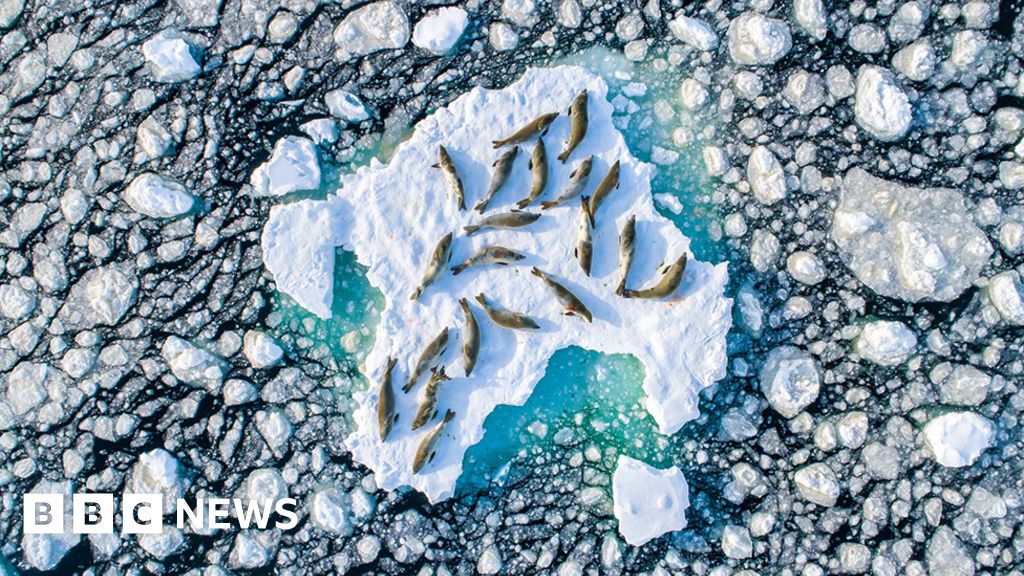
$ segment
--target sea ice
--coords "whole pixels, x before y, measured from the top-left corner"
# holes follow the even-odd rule
[[[968,466],[974,463],[984,450],[991,446],[995,432],[992,423],[987,419],[973,412],[966,411],[947,413],[929,420],[924,426],[923,433],[925,444],[937,462],[943,466],[953,468]]]
[[[370,114],[364,103],[355,94],[343,89],[336,89],[326,93],[324,98],[327,106],[332,116],[344,121],[348,124],[358,123],[369,118]]]
[[[320,185],[321,173],[316,148],[309,139],[295,136],[287,136],[278,141],[269,160],[255,169],[250,179],[254,196],[280,196],[300,191],[316,190]]]
[[[255,330],[249,330],[244,337],[244,342],[243,353],[253,367],[259,369],[270,367],[278,363],[283,355],[283,351],[279,344],[270,336],[263,331]]]
[[[68,552],[80,542],[81,535],[72,531],[72,487],[70,481],[56,482],[42,480],[28,492],[35,494],[62,494],[64,498],[64,509],[63,513],[64,521],[63,532],[54,534],[23,534],[21,544],[26,562],[35,569],[43,571],[49,571],[56,567]],[[0,564],[0,572],[4,566]]]
[[[762,204],[770,205],[786,197],[788,188],[784,171],[782,165],[768,147],[759,145],[754,147],[749,156],[747,167],[747,177],[754,195]]]
[[[770,352],[760,373],[760,385],[771,406],[786,418],[793,418],[817,399],[820,387],[821,375],[818,365],[808,353],[792,346],[780,346]]]
[[[864,325],[860,334],[856,339],[854,345],[855,352],[863,358],[880,365],[887,366],[896,366],[907,360],[916,348],[917,342],[915,335],[905,324],[897,321],[886,321],[880,320],[868,323]]]
[[[723,296],[728,269],[691,259],[678,295],[669,302],[619,298],[612,293],[617,282],[618,232],[631,213],[637,215],[638,243],[630,286],[646,286],[658,279],[657,264],[689,249],[689,240],[654,209],[650,188],[653,166],[635,160],[612,121],[605,81],[578,67],[530,69],[522,79],[502,91],[476,88],[420,122],[386,166],[376,161],[342,177],[338,192],[324,201],[306,200],[273,208],[262,238],[264,261],[279,289],[322,318],[331,317],[334,249],[339,245],[354,252],[359,263],[367,267],[367,278],[385,297],[374,345],[364,362],[364,373],[372,384],[369,391],[357,393],[356,430],[346,441],[355,458],[375,471],[377,484],[386,490],[409,484],[435,501],[450,497],[461,471],[464,451],[483,437],[483,421],[497,404],[521,405],[529,397],[554,351],[573,344],[601,352],[634,354],[645,366],[646,405],[663,433],[670,434],[697,415],[697,393],[726,374],[725,335],[731,323],[731,301]],[[443,143],[459,169],[471,205],[488,183],[496,153],[489,142],[495,134],[509,133],[545,111],[564,111],[583,87],[589,90],[589,132],[566,166],[552,162],[548,195],[563,190],[572,165],[593,153],[595,174],[588,188],[592,191],[613,161],[621,161],[621,185],[608,198],[597,218],[592,275],[586,278],[573,255],[579,218],[578,204],[549,209],[541,220],[522,231],[491,231],[465,237],[461,228],[479,219],[477,212],[459,211],[439,170],[430,169]],[[424,387],[397,396],[398,422],[387,442],[380,442],[377,421],[377,386],[389,355],[398,359],[397,380],[406,378],[422,348],[446,326],[454,330],[442,362],[456,379],[440,388],[439,408],[457,413],[439,443],[436,459],[417,475],[411,472],[411,462],[424,434],[408,429]],[[456,231],[452,264],[494,242],[529,255],[519,266],[472,268],[457,277],[446,273],[413,302],[409,297],[420,281],[428,255],[443,235]],[[581,296],[594,313],[593,324],[566,315],[545,286],[528,272],[533,265],[556,277]],[[463,377],[459,331],[465,322],[458,302],[464,296],[470,303],[482,332],[481,356],[471,377]],[[496,327],[476,304],[473,297],[481,293],[500,306],[529,313],[540,321],[541,329],[527,334]],[[530,174],[525,167],[527,153],[521,153],[509,180],[488,214],[506,209],[529,189]],[[569,131],[568,118],[557,118],[546,137],[549,152],[558,149]]]
[[[184,489],[178,461],[169,453],[165,450],[158,448],[141,455],[132,469],[125,488],[125,493],[138,494],[160,494],[163,499],[163,506],[165,511],[173,510],[177,499],[181,497]]]
[[[893,141],[901,139],[910,128],[912,117],[912,110],[908,97],[891,72],[884,68],[871,65],[866,65],[861,67],[858,73],[854,103],[854,112],[857,123],[878,140]]]
[[[447,54],[457,43],[468,23],[468,16],[465,10],[457,7],[444,7],[430,13],[418,22],[415,27],[412,38],[414,45],[438,55]]]
[[[136,177],[124,191],[122,196],[126,203],[135,211],[147,216],[155,218],[173,218],[187,213],[194,208],[196,200],[183,186],[153,173],[145,173]]]
[[[613,512],[619,523],[619,531],[630,545],[639,546],[666,533],[686,528],[685,512],[689,506],[688,485],[682,472],[676,466],[666,469],[659,469],[627,456],[620,455],[612,478]]]
[[[822,0],[794,0],[793,5],[794,18],[799,26],[810,36],[816,40],[823,40],[827,33],[827,19],[828,15]]]
[[[218,391],[224,376],[225,368],[221,359],[204,349],[196,346],[174,335],[167,337],[160,351],[175,377],[186,383],[194,385],[201,385],[212,391]]]
[[[809,501],[824,507],[831,507],[835,504],[840,494],[840,486],[839,481],[835,473],[829,465],[823,462],[816,462],[800,468],[794,475],[794,481],[798,490],[803,497]]]
[[[957,297],[975,281],[992,253],[992,247],[984,233],[975,225],[960,193],[956,190],[940,188],[928,189],[914,188],[878,178],[859,168],[853,168],[843,178],[839,205],[835,211],[831,232],[843,260],[860,280],[881,295],[913,302],[923,300],[949,301]]]
[[[195,49],[183,37],[177,30],[168,29],[157,33],[143,44],[142,50],[155,80],[159,82],[172,83],[189,80],[199,75],[202,70],[196,58]]]
[[[781,59],[792,47],[792,39],[788,26],[783,21],[765,16],[756,12],[748,11],[733,19],[729,26],[727,35],[729,52],[733,60],[738,64],[752,66],[773,64]]]
[[[1024,325],[1024,286],[1021,281],[1020,276],[1015,270],[998,273],[990,279],[985,291],[988,298],[1005,322],[1017,326]]]
[[[711,26],[704,21],[687,17],[685,15],[681,15],[669,22],[669,28],[675,37],[689,45],[699,50],[708,51],[714,50],[718,45],[719,40]]]
[[[401,48],[409,41],[409,24],[407,15],[398,3],[388,0],[384,0],[365,5],[349,13],[341,23],[334,29],[333,38],[337,47],[336,55],[339,60],[346,60],[382,50]]]

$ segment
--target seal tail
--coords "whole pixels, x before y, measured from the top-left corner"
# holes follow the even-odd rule
[[[547,210],[556,206],[559,204],[557,201],[543,201],[540,205],[542,210]]]
[[[467,235],[471,235],[480,229],[480,226],[476,225],[469,225],[471,226],[466,226],[464,227],[464,231]]]
[[[558,155],[557,159],[562,163],[566,162],[569,156],[570,152],[571,151],[567,149]]]

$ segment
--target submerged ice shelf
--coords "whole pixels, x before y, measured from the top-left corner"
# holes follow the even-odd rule
[[[731,323],[731,301],[724,296],[727,267],[691,260],[679,291],[669,300],[627,300],[615,296],[618,233],[628,216],[636,214],[638,244],[630,285],[647,286],[657,279],[659,264],[689,250],[689,240],[654,208],[650,188],[653,167],[634,158],[613,123],[605,81],[579,67],[530,69],[521,79],[504,90],[474,89],[420,122],[386,166],[375,162],[341,178],[337,193],[322,201],[306,200],[273,208],[263,235],[264,260],[279,289],[322,318],[330,316],[334,247],[353,251],[371,283],[386,297],[373,346],[362,369],[372,384],[369,391],[357,393],[356,430],[346,441],[355,458],[374,470],[379,486],[390,489],[409,484],[436,501],[452,496],[466,450],[482,438],[484,418],[499,404],[521,405],[529,397],[554,352],[573,344],[600,352],[633,354],[643,365],[646,405],[663,434],[671,434],[697,415],[697,393],[726,374],[725,337]],[[580,213],[576,202],[547,211],[539,221],[519,231],[489,231],[466,237],[461,228],[480,218],[475,212],[459,211],[439,170],[432,170],[439,144],[447,147],[460,171],[470,206],[481,197],[490,179],[491,164],[498,155],[489,142],[495,134],[507,134],[544,112],[565,112],[574,96],[586,87],[590,94],[590,121],[587,136],[565,166],[554,159],[569,131],[568,119],[561,115],[544,138],[551,163],[547,197],[562,191],[574,164],[593,153],[594,167],[587,195],[616,160],[622,163],[620,186],[602,206],[594,236],[593,276],[585,277],[573,256]],[[407,395],[397,391],[398,422],[386,443],[380,442],[377,426],[377,387],[388,356],[397,357],[396,380],[403,383],[424,346],[446,326],[453,330],[443,362],[453,380],[442,385],[437,408],[457,413],[438,445],[437,458],[416,475],[410,464],[425,431],[408,429],[422,397],[423,381]],[[529,256],[518,266],[470,269],[456,277],[446,273],[415,302],[408,298],[420,281],[426,261],[439,238],[454,230],[453,264],[489,244],[500,244]],[[460,331],[465,322],[458,301],[482,293],[502,307],[527,313],[540,320],[541,329],[531,333],[512,332],[496,326],[473,304],[481,330],[481,354],[471,377],[463,376]],[[593,324],[566,315],[545,286],[528,272],[536,265],[574,290],[594,312]],[[532,143],[524,144],[509,181],[495,199],[488,214],[507,209],[529,191],[530,174],[526,167]]]

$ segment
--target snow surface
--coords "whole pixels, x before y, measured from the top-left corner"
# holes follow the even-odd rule
[[[269,160],[258,167],[251,176],[250,181],[255,196],[280,196],[300,191],[316,190],[320,185],[321,176],[318,157],[315,146],[308,138],[289,136],[278,141]]]
[[[410,139],[400,145],[388,165],[375,162],[341,178],[339,192],[324,201],[303,201],[273,208],[263,234],[263,258],[279,289],[321,317],[331,317],[334,248],[337,244],[355,253],[370,282],[386,296],[374,344],[362,367],[371,389],[356,394],[359,406],[354,415],[358,428],[346,441],[356,459],[376,471],[377,484],[387,489],[409,484],[437,502],[452,495],[466,449],[483,438],[483,421],[497,404],[522,405],[530,395],[554,352],[571,344],[606,353],[630,353],[644,363],[647,406],[663,433],[670,434],[698,415],[698,392],[726,374],[725,336],[731,324],[731,301],[723,296],[728,267],[692,260],[676,296],[667,301],[628,300],[616,297],[618,232],[632,213],[637,217],[637,250],[629,285],[646,287],[658,279],[658,265],[689,249],[689,240],[654,208],[650,188],[653,167],[634,158],[613,123],[604,81],[580,67],[530,69],[523,78],[504,90],[474,89],[420,122]],[[447,147],[462,177],[470,206],[485,191],[497,153],[489,142],[495,134],[507,134],[546,111],[565,111],[582,88],[590,90],[589,133],[566,165],[552,161],[547,197],[562,191],[573,165],[593,153],[595,169],[585,193],[589,195],[614,161],[621,161],[621,184],[602,206],[594,236],[593,277],[585,277],[573,255],[580,215],[578,203],[553,209],[525,230],[483,232],[465,238],[462,227],[478,219],[477,212],[459,211],[440,170],[430,169],[442,144]],[[380,443],[377,421],[377,389],[388,355],[399,359],[395,374],[399,387],[427,343],[446,325],[453,330],[443,362],[454,379],[442,386],[437,408],[457,413],[439,442],[436,459],[415,476],[410,465],[425,430],[409,431],[422,394],[422,381],[410,394],[397,393],[398,422],[386,443]],[[497,243],[529,255],[519,266],[470,269],[457,277],[446,273],[414,302],[409,297],[421,280],[428,256],[441,237],[454,230],[453,265],[486,245]],[[473,309],[481,330],[481,353],[471,378],[462,377],[460,329],[465,325],[458,298],[472,299],[481,292],[498,305],[533,315],[542,329],[527,334],[496,327],[474,302]],[[593,324],[566,315],[547,288],[528,272],[535,265],[560,280],[583,299],[594,314]],[[508,183],[495,199],[488,214],[508,209],[529,191],[528,151],[521,152]],[[567,117],[557,118],[545,138],[550,157],[570,132]]]
[[[414,45],[438,55],[446,54],[455,46],[466,27],[468,20],[467,11],[457,7],[444,7],[429,14],[418,22],[415,27],[412,38]]]
[[[972,465],[986,448],[992,445],[995,430],[989,420],[975,413],[966,411],[947,413],[932,419],[926,424],[923,431],[925,443],[937,462],[944,467],[962,467]]]
[[[639,546],[666,533],[686,528],[685,512],[689,506],[688,485],[683,474],[678,467],[663,469],[654,468],[641,461],[623,455],[619,457],[612,481],[613,511],[619,522],[619,531],[630,545]]]

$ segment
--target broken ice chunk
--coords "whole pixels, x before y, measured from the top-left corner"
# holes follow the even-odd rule
[[[357,123],[369,118],[370,114],[363,102],[355,94],[343,89],[335,89],[324,95],[325,102],[331,115],[349,124]]]
[[[741,65],[770,65],[780,60],[791,49],[792,41],[789,29],[785,22],[750,11],[742,14],[731,22],[728,31],[728,47],[732,60]]]
[[[388,1],[380,1],[366,5],[351,12],[334,30],[333,39],[337,46],[336,57],[342,61],[383,50],[401,48],[409,41],[409,23],[406,14],[396,2]]]
[[[182,185],[164,178],[154,173],[145,173],[135,178],[124,191],[122,196],[126,203],[135,211],[153,218],[173,218],[187,213],[195,207],[195,199]]]
[[[686,527],[685,511],[689,506],[688,485],[681,471],[676,466],[666,469],[659,469],[627,456],[620,456],[612,480],[614,514],[619,522],[619,530],[628,543],[638,546],[671,531],[681,530]]]
[[[916,336],[905,324],[897,321],[874,321],[865,325],[854,344],[854,351],[865,359],[883,366],[896,366],[907,360],[916,348],[917,343]]]
[[[901,139],[910,128],[912,117],[912,109],[908,97],[891,72],[885,68],[869,65],[861,66],[858,73],[854,105],[855,118],[858,124],[876,139],[884,141],[893,141]]]
[[[244,346],[243,351],[245,356],[252,366],[258,369],[270,367],[278,363],[283,355],[283,351],[274,338],[259,330],[249,330],[244,337]]]
[[[1024,325],[1024,287],[1017,272],[1013,270],[997,274],[990,279],[985,292],[989,300],[1006,322],[1012,325]]]
[[[468,20],[467,11],[456,7],[444,7],[429,14],[418,22],[413,33],[413,42],[416,46],[438,55],[446,54],[454,48],[466,27]]]
[[[953,468],[968,466],[974,463],[984,450],[991,446],[994,436],[994,427],[989,420],[975,413],[966,411],[948,413],[932,419],[925,425],[923,432],[925,445],[938,463],[943,466]]]
[[[172,83],[190,80],[200,74],[201,68],[196,57],[197,50],[183,38],[179,31],[171,29],[167,29],[156,34],[143,44],[142,51],[155,80],[159,82]]]

